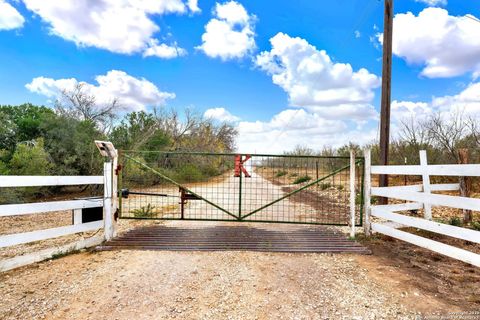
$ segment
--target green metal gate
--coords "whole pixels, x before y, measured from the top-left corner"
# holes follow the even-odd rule
[[[121,172],[119,181],[120,199],[120,218],[133,219],[198,220],[295,223],[333,225],[348,225],[350,216],[349,157],[300,156],[286,155],[203,153],[185,152],[133,151],[120,151]],[[356,225],[362,225],[363,189],[363,158],[356,160]]]

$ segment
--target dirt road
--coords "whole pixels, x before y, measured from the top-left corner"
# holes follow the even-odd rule
[[[402,269],[384,265],[376,256],[239,252],[176,252],[154,251],[115,251],[109,252],[80,253],[0,274],[0,319],[164,319],[168,318],[187,319],[309,319],[346,318],[373,319],[412,318],[420,313],[427,314],[438,312],[444,314],[462,309],[449,304],[441,299],[412,285],[416,280]],[[175,225],[188,223],[174,221]]]
[[[418,283],[423,280],[408,270],[392,264],[387,264],[381,257],[349,254],[342,255],[241,252],[112,251],[108,252],[83,252],[11,271],[0,275],[0,319],[343,319],[413,319],[420,314],[427,315],[437,314],[446,315],[450,312],[463,312],[465,305],[452,303],[443,296],[422,288]],[[199,222],[171,221],[165,225],[203,227],[224,222]],[[142,222],[121,220],[121,230],[145,224],[162,222]],[[212,192],[212,197],[217,196],[216,201],[226,201],[230,198]],[[276,193],[282,192],[280,187],[264,183]],[[271,224],[264,226],[277,230],[282,226]],[[294,202],[282,207],[291,210],[290,205]]]

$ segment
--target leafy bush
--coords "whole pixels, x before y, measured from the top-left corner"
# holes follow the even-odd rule
[[[460,218],[456,217],[452,217],[448,220],[448,224],[452,225],[453,226],[462,226],[462,222]]]
[[[287,172],[282,170],[283,171],[279,171],[274,175],[278,178],[284,176],[288,173]]]
[[[180,182],[196,182],[201,181],[205,178],[201,171],[198,167],[191,164],[187,164],[177,169],[176,176],[176,180]]]
[[[322,183],[320,184],[320,188],[323,190],[325,190],[331,187],[331,184],[327,182],[326,183]]]
[[[356,193],[355,198],[355,204],[358,205],[362,204],[363,200],[362,202],[363,198],[361,193]]]
[[[213,165],[205,165],[207,166],[202,166],[200,169],[204,177],[212,177],[217,176],[221,174],[221,172],[218,167],[217,167]]]
[[[301,176],[294,180],[293,184],[298,184],[312,180],[311,179],[311,177],[310,177],[306,175],[307,176]]]
[[[143,206],[138,209],[135,209],[131,211],[134,215],[134,217],[139,218],[150,218],[154,217],[155,214],[153,210],[155,209],[155,206],[153,206],[149,203],[148,202],[147,206]]]
[[[478,231],[480,231],[480,221],[473,221],[471,224],[472,228]]]
[[[342,185],[338,185],[336,186],[337,190],[341,191],[344,190],[344,186]]]
[[[10,162],[10,173],[16,175],[48,175],[53,167],[49,160],[49,155],[45,152],[43,139],[40,138],[31,143],[26,143],[18,144]]]
[[[155,184],[158,180],[158,176],[152,172],[135,161],[129,160],[124,167],[123,178],[136,184],[147,185],[151,185]],[[145,163],[144,159],[140,157],[134,157],[134,159],[142,163]]]

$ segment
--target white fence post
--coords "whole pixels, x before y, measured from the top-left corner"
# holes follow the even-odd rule
[[[420,164],[422,171],[422,175],[423,191],[426,195],[431,193],[430,182],[430,177],[428,171],[428,163],[426,150],[420,150]],[[428,203],[424,203],[424,218],[432,221],[431,204]]]
[[[356,195],[355,184],[355,152],[354,150],[350,150],[350,219],[351,229],[350,233],[350,237],[353,238],[355,237],[355,213],[356,209],[355,202]]]
[[[104,214],[104,231],[106,240],[110,240],[113,236],[113,225],[112,202],[112,187],[113,189],[112,182],[112,162],[105,162],[104,165],[104,210],[103,208]]]
[[[364,232],[366,236],[369,236],[371,231],[370,221],[371,199],[371,150],[368,148],[364,150],[364,171],[365,169],[364,178],[364,223]]]
[[[82,224],[82,209],[74,209],[73,212],[73,225]]]

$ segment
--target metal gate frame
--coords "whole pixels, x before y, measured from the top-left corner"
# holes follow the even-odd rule
[[[136,163],[146,169],[179,188],[181,192],[192,196],[199,200],[203,201],[217,209],[234,218],[234,220],[220,219],[185,218],[183,215],[179,218],[157,217],[130,217],[122,216],[122,197],[119,195],[119,218],[125,219],[148,220],[182,220],[205,221],[247,222],[258,222],[319,225],[346,226],[349,224],[341,223],[305,222],[291,221],[255,220],[244,220],[249,217],[269,207],[302,191],[316,185],[329,178],[350,168],[350,164],[335,170],[330,173],[311,182],[243,215],[242,214],[242,174],[239,175],[239,208],[238,215],[209,200],[180,183],[163,174],[157,170],[138,160],[126,154],[129,150],[119,150],[119,154],[127,159]],[[184,152],[178,151],[168,152],[150,151],[167,154],[201,155],[216,156],[231,156],[233,157],[240,156],[240,158],[253,156],[260,157],[311,158],[342,159],[350,159],[349,157],[333,156],[314,156],[259,154],[216,153],[206,152]],[[354,224],[357,227],[363,226],[364,192],[364,157],[357,157],[355,160],[355,166],[361,165],[361,171],[359,218],[359,222]],[[122,191],[122,175],[120,172],[118,183],[118,189]]]

